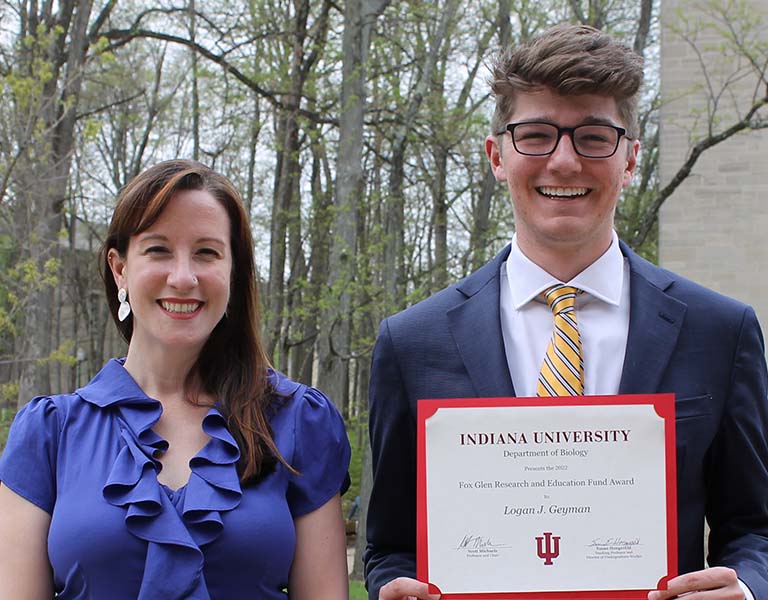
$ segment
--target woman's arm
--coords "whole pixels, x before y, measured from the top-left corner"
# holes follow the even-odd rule
[[[49,514],[3,485],[0,485],[0,598],[16,598],[28,600],[50,600],[54,597],[52,574],[47,552],[47,538],[51,518]]]
[[[340,498],[337,494],[321,507],[295,519],[296,539],[296,549],[289,580],[289,592],[291,600],[342,600],[348,598],[349,588],[347,572],[346,543]]]

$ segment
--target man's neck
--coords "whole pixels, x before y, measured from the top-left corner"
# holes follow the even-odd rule
[[[565,244],[554,247],[550,245],[546,246],[528,244],[525,240],[518,237],[517,244],[523,254],[530,260],[561,282],[568,282],[595,262],[608,250],[613,240],[610,236],[606,242],[599,244],[592,244],[588,246],[573,246]]]

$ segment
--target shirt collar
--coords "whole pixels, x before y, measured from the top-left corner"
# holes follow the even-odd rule
[[[591,296],[618,307],[622,296],[624,259],[619,246],[617,234],[613,231],[611,244],[603,255],[568,282],[561,282],[532,261],[521,252],[514,235],[511,245],[511,250],[506,262],[506,272],[511,292],[512,301],[516,310],[538,297],[544,290],[558,283],[564,283],[582,290]]]
[[[79,389],[75,393],[85,400],[103,408],[119,403],[160,404],[155,400],[149,398],[142,390],[124,367],[125,358],[119,359],[113,359],[108,361],[97,375],[85,386]]]

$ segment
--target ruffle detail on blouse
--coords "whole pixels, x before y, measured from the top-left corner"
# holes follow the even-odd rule
[[[135,394],[99,403],[117,409],[117,418],[120,428],[120,448],[103,489],[104,498],[111,504],[125,509],[125,525],[130,533],[148,544],[144,573],[138,600],[176,599],[210,600],[203,574],[204,558],[200,546],[216,539],[224,529],[221,513],[236,508],[242,499],[236,465],[240,455],[237,444],[227,429],[225,419],[216,408],[211,408],[203,421],[203,430],[212,438],[190,462],[191,472],[189,481],[178,493],[183,495],[177,508],[156,478],[161,464],[155,460],[156,453],[167,450],[169,444],[151,429],[161,416],[161,403],[144,395],[119,363],[110,362],[100,373],[115,377],[118,388],[126,389],[125,376],[135,387]],[[84,399],[89,400],[89,386],[78,392]]]
[[[240,457],[240,452],[236,442],[226,427],[226,421],[216,408],[212,408],[204,419],[202,425],[203,429],[211,438],[204,448],[190,461],[191,471],[180,510],[192,536],[198,546],[210,543],[218,537],[223,529],[223,524],[220,513],[232,510],[240,504],[242,494],[236,464]]]
[[[167,598],[175,600],[189,597],[190,593],[197,593],[194,598],[209,599],[202,574],[203,554],[188,531],[176,509],[157,481],[155,462],[152,457],[155,451],[167,449],[167,444],[149,429],[161,415],[161,404],[148,399],[154,406],[132,402],[121,403],[118,407],[120,412],[118,419],[120,425],[121,447],[103,489],[104,498],[111,504],[125,509],[125,525],[130,533],[148,544],[144,572],[138,599]],[[154,408],[155,418],[148,418],[148,408]]]

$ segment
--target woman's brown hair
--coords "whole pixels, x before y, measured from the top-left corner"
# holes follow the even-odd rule
[[[202,190],[211,194],[225,209],[229,217],[232,260],[230,300],[225,314],[213,330],[186,379],[185,391],[190,401],[194,401],[193,385],[199,385],[203,391],[220,399],[230,431],[237,442],[241,452],[238,468],[243,484],[256,480],[271,471],[278,460],[292,470],[280,455],[275,445],[266,415],[273,393],[267,377],[270,364],[259,338],[260,322],[252,236],[247,216],[238,191],[228,179],[203,165],[192,160],[168,160],[143,171],[121,190],[101,253],[101,270],[110,311],[123,338],[130,343],[133,330],[133,316],[121,322],[117,317],[118,303],[116,285],[107,260],[108,252],[113,248],[124,258],[131,238],[153,225],[175,193],[184,190]]]

